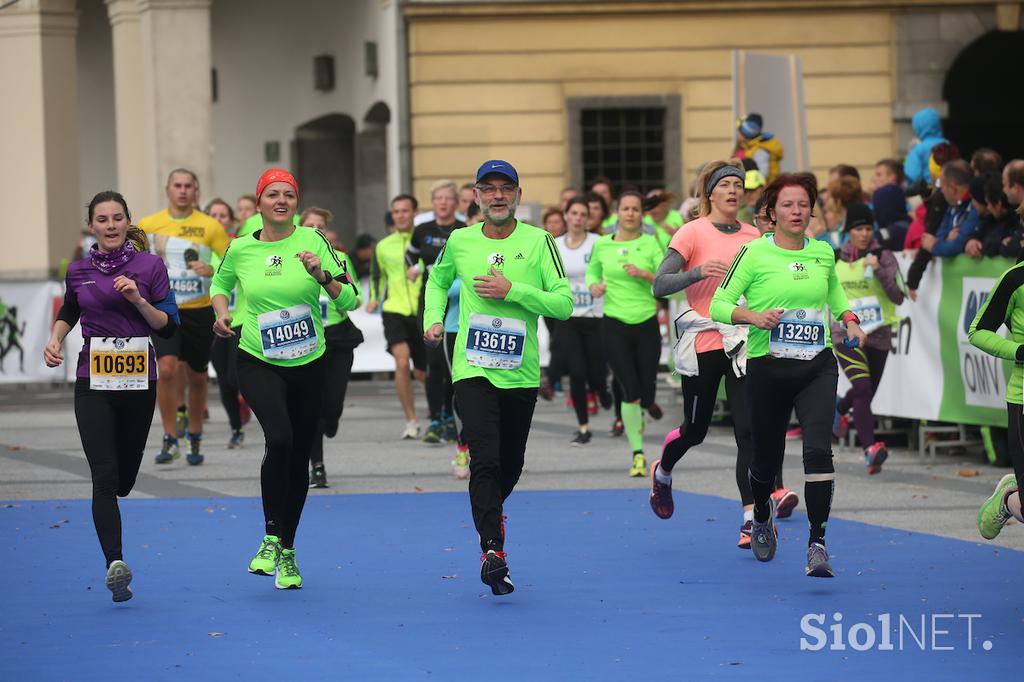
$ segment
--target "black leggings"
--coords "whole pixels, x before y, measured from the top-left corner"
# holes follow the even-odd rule
[[[568,370],[569,364],[569,355],[572,351],[562,341],[561,328],[565,326],[565,321],[544,316],[543,320],[549,336],[549,362],[545,374],[552,385],[558,383]]]
[[[116,497],[127,497],[135,484],[153,418],[156,396],[156,382],[152,381],[146,391],[103,391],[89,389],[89,378],[77,378],[75,386],[75,413],[83,448],[90,468],[92,481],[92,511],[94,523],[107,566],[114,561],[123,559],[121,518]]]
[[[238,398],[239,390],[237,368],[237,362],[239,343],[242,330],[240,326],[233,328],[235,336],[228,338],[216,337],[212,343],[210,360],[216,373],[221,402],[227,414],[232,431],[237,431],[241,429],[240,407]]]
[[[743,505],[752,505],[753,501],[749,479],[749,471],[754,451],[751,429],[751,419],[745,379],[736,377],[732,369],[731,361],[721,349],[697,354],[698,376],[681,376],[684,405],[684,418],[680,427],[670,432],[665,438],[661,466],[664,471],[669,472],[689,449],[703,442],[707,434],[717,400],[718,389],[723,376],[733,422],[737,451],[735,474]]]
[[[317,428],[310,457],[312,465],[323,466],[323,437],[332,438],[336,435],[343,412],[345,399],[354,359],[354,349],[364,340],[361,331],[352,323],[350,317],[342,321],[324,328],[327,350],[325,357],[325,379],[320,418],[317,423]]]
[[[451,409],[450,414],[455,422],[456,430],[456,440],[459,445],[464,445],[465,442],[462,431],[462,422],[457,398],[454,391],[454,383],[451,388]],[[450,373],[454,356],[457,332],[444,332],[444,346],[446,353],[446,360],[448,367]]]
[[[238,356],[238,373],[242,393],[263,428],[266,446],[261,469],[261,487],[267,535],[278,536],[285,549],[293,547],[296,532],[308,491],[310,455],[317,431],[326,375],[326,359],[322,357],[303,365],[286,367],[269,364],[241,349]]]
[[[1009,454],[1018,484],[1024,481],[1024,408],[1021,404],[1007,403],[1008,417],[1008,446]]]
[[[804,493],[812,542],[823,542],[834,489],[834,467],[832,455],[832,427],[838,378],[837,360],[830,349],[826,349],[810,360],[781,359],[765,356],[748,360],[746,381],[751,414],[752,433],[755,451],[750,470],[755,520],[766,521],[769,513],[769,500],[777,473],[781,470],[790,415],[794,408],[803,433],[803,465],[806,479]]]
[[[451,401],[453,393],[451,377],[445,354],[445,349],[438,345],[434,346],[426,345],[427,371],[425,384],[430,420],[437,420],[445,416],[450,416],[452,409]]]
[[[628,324],[606,316],[602,318],[601,331],[604,353],[615,378],[621,386],[623,402],[631,403],[639,400],[642,407],[645,409],[655,402],[656,383],[661,351],[661,335],[656,315],[645,321],[635,324]]]
[[[572,317],[557,325],[558,339],[557,346],[568,368],[570,379],[570,392],[578,424],[583,425],[588,424],[587,389],[600,395],[607,392],[607,371],[602,350],[600,318]]]
[[[503,502],[512,492],[523,470],[525,452],[538,392],[537,388],[498,389],[481,376],[455,382],[455,389],[461,417],[463,421],[463,433],[471,451],[469,491],[474,522],[480,537],[481,549],[485,548],[488,541],[503,542],[501,530]]]

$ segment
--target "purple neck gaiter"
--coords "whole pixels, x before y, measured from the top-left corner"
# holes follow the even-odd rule
[[[120,248],[110,253],[100,251],[96,243],[92,246],[89,253],[92,264],[101,272],[107,276],[131,260],[134,256],[136,252],[131,242],[127,238]]]

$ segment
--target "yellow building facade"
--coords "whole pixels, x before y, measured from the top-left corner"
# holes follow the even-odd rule
[[[678,129],[681,189],[687,187],[704,161],[729,156],[734,143],[732,49],[772,54],[794,54],[802,60],[810,168],[822,179],[830,166],[841,162],[858,166],[866,182],[876,161],[898,153],[894,120],[897,18],[926,3],[831,0],[815,2],[737,0],[733,2],[452,3],[415,1],[407,5],[411,168],[414,192],[426,197],[431,183],[443,177],[461,179],[483,159],[506,158],[517,165],[528,194],[523,199],[555,204],[560,190],[575,180],[569,104],[572,98],[677,96],[680,103]],[[1000,21],[1019,24],[1019,6],[1003,2],[1012,12]],[[993,7],[994,3],[950,2],[948,7]]]

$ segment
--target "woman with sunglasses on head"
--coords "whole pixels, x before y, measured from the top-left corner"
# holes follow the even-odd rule
[[[836,274],[834,250],[826,243],[808,238],[806,233],[817,194],[814,178],[804,175],[783,174],[767,187],[765,205],[775,231],[742,246],[713,296],[710,309],[712,319],[722,324],[749,324],[747,351],[747,386],[754,446],[754,455],[749,474],[754,501],[751,548],[758,561],[771,561],[777,549],[777,532],[773,518],[773,484],[783,460],[789,418],[794,406],[803,433],[804,493],[810,528],[805,575],[816,577],[833,577],[824,539],[834,488],[835,472],[831,450],[833,413],[838,376],[837,360],[830,347],[828,312],[843,324],[848,345],[863,345],[866,339]]]
[[[43,354],[47,367],[58,367],[63,361],[62,342],[75,324],[81,321],[84,344],[77,362],[75,390],[75,415],[92,479],[92,516],[107,565],[106,583],[116,603],[131,599],[132,572],[123,560],[121,517],[116,497],[126,497],[134,486],[153,419],[156,399],[156,360],[149,339],[151,332],[168,339],[177,327],[177,309],[163,260],[149,253],[145,232],[130,224],[131,219],[124,197],[113,191],[97,193],[88,206],[88,226],[96,241],[84,259],[72,263],[67,271],[65,297]]]
[[[352,310],[360,296],[342,261],[320,231],[294,225],[299,193],[294,176],[282,169],[270,169],[259,178],[256,195],[263,227],[232,242],[214,277],[211,293],[216,315],[214,332],[223,339],[236,334],[228,305],[228,293],[237,286],[245,295],[246,307],[239,346],[238,375],[241,390],[264,431],[266,451],[260,471],[266,534],[249,566],[250,573],[274,576],[277,589],[301,588],[302,580],[296,561],[295,536],[309,487],[309,461],[320,417],[326,370],[326,341],[320,310],[320,294],[323,289],[334,304]]]

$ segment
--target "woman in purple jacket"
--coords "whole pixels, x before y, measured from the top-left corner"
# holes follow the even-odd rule
[[[120,515],[116,498],[127,496],[134,487],[154,413],[156,368],[150,337],[151,332],[168,338],[177,326],[177,309],[162,259],[148,253],[145,233],[130,224],[130,215],[124,197],[109,190],[96,195],[88,206],[88,226],[97,240],[84,259],[72,263],[67,271],[65,299],[43,353],[45,363],[52,368],[63,363],[62,342],[80,319],[85,343],[78,359],[75,389],[75,412],[83,446],[91,471],[93,486],[92,509],[94,523],[107,564],[106,585],[113,592],[113,602],[130,600],[132,573],[123,560]]]

